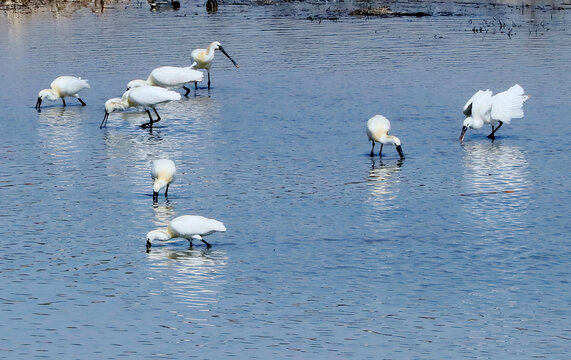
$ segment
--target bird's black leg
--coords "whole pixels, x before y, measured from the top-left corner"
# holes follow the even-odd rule
[[[161,120],[161,118],[159,114],[158,113],[154,107],[153,109],[154,111],[157,116],[157,119],[153,122],[157,122]]]
[[[185,86],[183,86],[183,89],[187,90],[186,91],[184,95],[186,97],[188,97],[188,95],[190,91],[190,89]]]
[[[499,123],[498,127],[497,127],[494,129],[493,125],[492,128],[492,133],[488,135],[488,138],[493,139],[495,138],[495,132],[497,132],[497,131],[503,124],[503,122],[502,121],[498,121]]]
[[[82,106],[86,106],[86,104],[81,98],[77,98],[81,104]]]
[[[381,157],[383,156],[380,154],[382,154],[383,144],[381,143],[379,154],[380,158]]]
[[[208,88],[210,91],[210,83],[211,85],[210,78],[210,74],[208,71]]]
[[[375,156],[374,155],[374,148],[375,144],[374,140],[371,140],[372,144],[372,148],[370,154],[371,157]]]
[[[206,244],[207,248],[210,248],[211,246],[212,245],[203,239],[200,240],[205,244]]]
[[[66,104],[65,100],[62,96],[61,100],[62,98],[63,105],[65,108]]]
[[[168,194],[169,184],[167,184],[165,192],[165,198],[167,198]]]
[[[151,127],[152,129],[152,125],[154,121],[152,118],[150,111],[148,109],[146,110],[145,110],[149,117],[150,121],[147,123],[140,125],[143,128]],[[155,111],[156,113],[156,110]]]
[[[199,88],[198,87],[197,82],[194,83],[195,86],[195,90]]]

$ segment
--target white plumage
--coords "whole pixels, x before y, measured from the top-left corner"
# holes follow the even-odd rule
[[[388,135],[390,130],[390,121],[385,117],[381,115],[375,115],[367,121],[367,126],[366,130],[368,138],[372,143],[372,147],[371,151],[370,156],[374,156],[374,150],[375,142],[379,142],[381,145],[379,153],[380,157],[382,153],[382,149],[384,144],[391,144],[395,145],[397,151],[401,159],[405,158],[401,147],[401,143],[399,138],[395,136]]]
[[[225,232],[226,228],[223,223],[217,220],[195,215],[182,215],[170,221],[168,227],[165,229],[159,229],[151,231],[147,234],[147,249],[150,249],[154,240],[166,241],[173,238],[186,238],[192,246],[192,239],[200,240],[209,247],[212,245],[202,238],[215,232]]]
[[[191,58],[194,63],[190,66],[195,69],[206,69],[208,76],[208,89],[210,89],[210,69],[214,56],[215,50],[220,50],[225,56],[229,58],[236,68],[240,68],[237,64],[227,53],[221,46],[220,42],[217,41],[210,43],[207,49],[196,49],[191,52]]]
[[[90,87],[88,81],[75,76],[59,76],[51,83],[49,89],[44,89],[39,92],[37,101],[35,108],[39,110],[42,102],[46,98],[51,101],[54,101],[61,98],[64,106],[66,106],[65,97],[76,97],[83,106],[87,105],[81,98],[80,100],[78,93],[82,90]]]
[[[510,123],[512,118],[520,118],[524,117],[523,104],[530,96],[524,94],[524,90],[520,85],[516,84],[505,91],[494,95],[490,89],[484,91],[480,90],[471,97],[463,108],[463,113],[468,117],[464,120],[462,130],[459,141],[463,141],[467,128],[480,129],[486,124],[492,125],[492,132],[487,136],[492,140],[496,131],[505,123]]]
[[[161,120],[160,116],[155,108],[158,105],[171,101],[180,100],[181,96],[179,93],[155,86],[141,86],[126,91],[121,98],[113,98],[106,101],[105,106],[106,112],[100,127],[101,128],[105,126],[110,113],[117,110],[124,110],[130,107],[140,108],[145,110],[149,116],[150,122],[140,126],[144,128],[151,126],[152,128],[152,124]],[[158,119],[153,120],[149,109],[153,109]]]
[[[194,83],[196,88],[198,82],[203,81],[203,74],[201,71],[195,70],[190,67],[182,67],[164,66],[155,69],[151,72],[146,80],[134,80],[128,83],[128,89],[146,85],[153,86],[157,86],[172,90],[182,88],[186,90],[185,96],[187,96],[190,91],[185,85],[189,83]]]
[[[153,180],[153,201],[157,203],[158,199],[159,191],[165,187],[165,199],[168,195],[169,186],[175,179],[176,171],[176,167],[173,161],[169,159],[159,159],[157,160],[153,160],[151,166],[151,176]]]

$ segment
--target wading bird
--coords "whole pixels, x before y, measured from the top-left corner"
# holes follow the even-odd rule
[[[405,157],[402,151],[400,139],[395,136],[388,135],[390,128],[390,121],[382,115],[376,115],[367,121],[367,128],[366,132],[369,139],[372,143],[372,147],[370,155],[371,157],[374,156],[374,150],[375,142],[380,142],[380,147],[379,156],[381,156],[382,150],[384,144],[394,144],[399,155],[401,159],[404,159]]]
[[[165,192],[165,198],[169,197],[168,196],[169,185],[175,180],[176,171],[176,167],[173,161],[168,159],[160,159],[152,161],[151,170],[151,176],[153,180],[153,203],[158,201],[159,192],[161,189],[166,187]]]
[[[134,80],[128,83],[128,89],[147,85],[150,86],[157,86],[172,90],[182,88],[187,91],[183,96],[187,96],[190,91],[185,85],[189,83],[196,83],[203,80],[203,74],[201,71],[195,70],[190,67],[182,67],[164,66],[152,70],[152,71],[146,80]]]
[[[154,240],[167,241],[173,238],[184,238],[188,240],[192,247],[192,240],[199,240],[206,244],[207,248],[212,246],[202,238],[215,232],[225,232],[226,228],[223,223],[217,220],[195,215],[183,215],[170,221],[167,228],[154,230],[147,233],[147,241],[146,246],[148,251],[150,249]]]
[[[491,139],[495,139],[495,134],[500,127],[505,123],[509,124],[512,118],[520,118],[524,117],[523,104],[530,96],[524,94],[524,90],[520,85],[516,84],[505,91],[492,96],[493,92],[489,89],[485,91],[480,90],[471,97],[463,108],[463,113],[468,117],[463,121],[463,126],[459,140],[463,142],[467,128],[476,129],[480,129],[486,124],[492,125],[492,131],[487,137]]]
[[[35,108],[39,110],[42,102],[46,97],[49,101],[54,101],[61,97],[64,106],[66,106],[65,97],[76,97],[83,106],[87,104],[79,97],[78,93],[82,90],[90,87],[88,81],[75,76],[59,76],[50,85],[50,89],[44,89],[39,92]]]
[[[239,68],[239,66],[226,52],[218,41],[210,43],[207,49],[196,49],[191,52],[191,56],[193,63],[191,67],[195,69],[206,69],[208,76],[208,89],[210,89],[210,69],[214,56],[215,50],[220,50],[224,55],[230,59],[236,68]]]
[[[180,100],[181,96],[179,93],[154,86],[141,86],[126,91],[121,98],[113,98],[106,101],[105,106],[105,115],[101,123],[100,128],[102,128],[106,126],[109,114],[117,110],[124,110],[130,107],[140,108],[145,110],[149,116],[150,122],[141,125],[142,128],[152,127],[153,123],[157,122],[161,120],[160,116],[155,108],[157,105],[171,101]],[[154,121],[149,110],[149,109],[153,109],[157,117]]]

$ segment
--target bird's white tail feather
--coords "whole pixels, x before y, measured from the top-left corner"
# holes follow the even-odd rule
[[[180,100],[181,99],[181,95],[178,93],[173,91],[169,91],[168,94],[168,99],[172,101]]]

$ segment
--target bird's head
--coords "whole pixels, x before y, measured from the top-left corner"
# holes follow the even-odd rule
[[[460,137],[459,138],[460,142],[463,142],[467,129],[472,127],[473,125],[473,118],[471,117],[467,117],[464,121]]]
[[[44,89],[40,91],[38,95],[38,98],[42,99],[42,100],[46,98],[49,100],[53,101],[57,100],[58,96],[50,89]]]
[[[110,113],[120,109],[124,110],[125,106],[124,103],[121,98],[114,98],[107,100],[105,103],[105,114],[100,126],[100,128],[101,128],[105,127]]]
[[[125,107],[123,103],[122,98],[111,98],[105,102],[105,110],[107,114],[111,113],[117,110],[124,110]]]
[[[48,100],[55,101],[57,98],[56,94],[50,89],[44,89],[39,92],[37,100],[35,107],[36,109],[40,109],[41,104],[44,99],[47,98]]]
[[[163,230],[154,230],[149,232],[148,232],[146,236],[147,241],[146,244],[147,249],[150,249],[154,240],[165,241],[170,239],[171,237],[167,231]]]
[[[138,87],[147,85],[147,82],[144,80],[136,79],[138,80],[133,80],[129,82],[127,86],[127,90]]]
[[[217,41],[214,42],[210,44],[212,45],[209,46],[213,46],[215,50],[218,50],[222,52],[233,64],[236,68],[239,68],[239,66],[230,56],[224,49],[221,45],[221,43]]]

